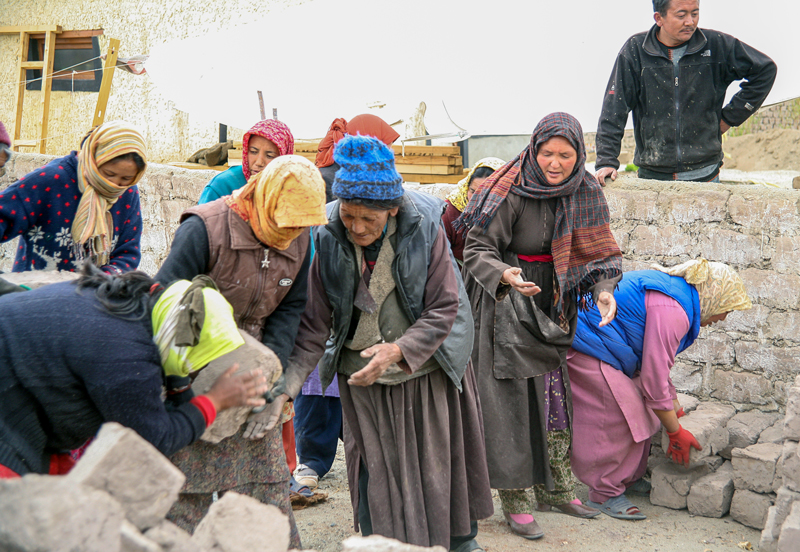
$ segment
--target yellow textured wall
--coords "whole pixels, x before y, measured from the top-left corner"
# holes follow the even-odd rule
[[[120,39],[120,55],[148,54],[153,46],[172,40],[201,36],[206,33],[250,22],[256,17],[289,5],[301,4],[304,0],[265,0],[256,3],[244,0],[226,0],[220,3],[200,0],[1,0],[0,26],[33,25],[61,25],[64,30],[104,29],[104,35],[100,37],[100,53],[106,53],[109,37]],[[116,70],[105,120],[121,119],[134,124],[143,131],[148,144],[150,160],[156,162],[182,161],[197,149],[211,145],[218,140],[218,127],[212,124],[193,122],[191,116],[175,109],[155,88],[147,74],[139,76]],[[82,136],[90,127],[98,95],[94,92],[51,92],[48,154],[62,155],[77,147]],[[17,77],[18,35],[0,35],[0,119],[12,134],[14,122],[14,102]],[[41,91],[26,91],[22,138],[37,138],[41,111]],[[229,129],[229,138],[241,139],[242,129]],[[236,56],[236,44],[230,44],[231,54]],[[236,77],[220,76],[229,79],[234,86]]]

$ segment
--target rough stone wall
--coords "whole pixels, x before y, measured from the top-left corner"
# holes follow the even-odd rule
[[[153,46],[171,40],[189,38],[252,21],[255,15],[262,16],[271,10],[302,3],[304,0],[270,0],[256,4],[243,0],[229,0],[225,2],[207,2],[200,0],[123,0],[112,2],[105,0],[85,0],[66,2],[62,0],[5,0],[0,15],[0,26],[62,25],[63,30],[105,29],[99,41],[101,53],[106,54],[109,38],[120,39],[120,55],[149,54]],[[192,152],[218,142],[218,125],[194,122],[189,115],[176,109],[156,90],[148,75],[134,75],[120,70],[115,72],[105,120],[122,119],[135,125],[145,134],[151,162],[184,161]],[[63,155],[76,148],[91,124],[98,94],[94,92],[55,92],[51,93],[48,154]],[[19,35],[0,35],[0,120],[13,133]],[[25,90],[22,139],[39,138],[41,92]],[[229,139],[239,139],[243,131],[239,129],[229,129]],[[231,44],[231,56],[237,55],[236,44]],[[203,61],[185,60],[201,65]]]
[[[605,189],[612,218],[612,230],[623,252],[625,271],[646,268],[655,261],[669,266],[699,256],[733,265],[743,278],[755,306],[749,311],[731,313],[727,321],[702,330],[696,343],[678,357],[672,378],[679,391],[732,403],[738,409],[784,410],[786,390],[800,373],[800,225],[799,191],[750,186],[643,181],[624,174]],[[195,171],[150,163],[140,186],[144,223],[141,269],[154,275],[166,255],[181,213],[196,202],[205,183],[216,173],[210,170]],[[0,189],[49,160],[46,156],[23,154],[14,156],[0,179]],[[9,271],[16,246],[13,242],[0,247],[0,270]],[[453,187],[447,185],[413,186],[443,198]]]
[[[793,129],[800,130],[800,98],[797,98],[761,108],[752,116],[740,126],[729,131],[730,136],[738,136],[746,134],[751,134],[776,129]]]

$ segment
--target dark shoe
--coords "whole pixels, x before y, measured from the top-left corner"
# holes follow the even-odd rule
[[[568,515],[581,518],[593,518],[597,516],[601,513],[600,510],[580,504],[566,503],[558,505],[538,504],[537,506],[537,510],[543,512],[552,511],[557,510]]]
[[[475,539],[472,539],[463,543],[453,550],[452,552],[485,552],[483,548],[479,545]]]
[[[530,540],[538,539],[544,536],[544,532],[543,531],[535,520],[535,518],[532,522],[525,524],[520,524],[514,521],[513,520],[508,513],[504,512],[504,516],[512,531],[518,535]]]

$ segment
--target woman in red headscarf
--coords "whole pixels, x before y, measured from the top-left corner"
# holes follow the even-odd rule
[[[355,135],[372,136],[377,138],[390,147],[400,136],[393,128],[379,117],[372,114],[362,114],[354,117],[348,122],[342,118],[335,119],[331,125],[326,135],[320,142],[315,162],[321,173],[326,183],[326,199],[329,203],[335,199],[331,191],[335,173],[339,170],[339,165],[335,163],[333,158],[334,146],[346,135]]]
[[[257,175],[274,159],[282,155],[291,155],[294,151],[294,141],[293,136],[288,126],[277,120],[267,119],[257,123],[243,136],[243,150],[242,165],[233,167],[215,176],[205,187],[197,204],[204,204],[228,195],[245,185],[253,175]]]

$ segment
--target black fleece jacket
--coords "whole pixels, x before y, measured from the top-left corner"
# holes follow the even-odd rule
[[[688,42],[686,52],[675,68],[666,48],[659,43],[656,34],[658,26],[654,25],[649,31],[635,35],[626,42],[618,55],[606,90],[596,138],[597,155],[596,168],[609,167],[617,168],[621,142],[629,111],[633,111],[633,117],[636,148],[634,163],[640,167],[659,172],[672,173],[693,170],[721,162],[723,157],[719,124],[721,120],[733,127],[740,125],[761,106],[771,89],[778,69],[769,57],[731,36],[714,30],[697,29]],[[727,88],[733,81],[746,80],[727,105],[723,107]]]

